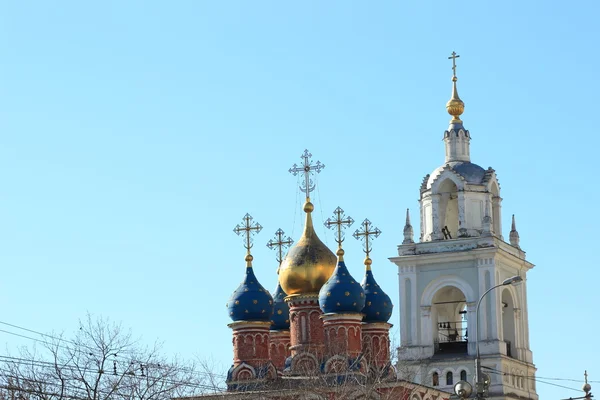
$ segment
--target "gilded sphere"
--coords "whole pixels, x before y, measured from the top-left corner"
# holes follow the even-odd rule
[[[309,294],[318,294],[321,287],[325,284],[332,274],[336,267],[337,261],[336,255],[319,239],[314,230],[309,212],[307,215],[305,228],[302,236],[294,246],[289,251],[286,257],[281,264],[279,272],[279,282],[282,288],[288,295]],[[306,209],[308,204],[313,205],[307,202]]]
[[[449,114],[456,118],[461,115],[464,111],[464,104],[462,100],[458,99],[452,99],[447,102],[446,107]]]
[[[245,260],[247,262],[252,262],[253,260],[253,256],[251,254],[247,254],[249,255],[246,255]]]
[[[304,205],[304,206],[303,210],[307,213],[311,213],[314,209],[314,205],[309,201],[307,201]]]
[[[368,266],[372,265],[372,258],[371,260],[368,256],[366,259],[365,257],[364,264],[364,265]]]

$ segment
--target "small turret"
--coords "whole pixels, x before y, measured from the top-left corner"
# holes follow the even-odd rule
[[[512,221],[511,230],[509,236],[509,240],[511,245],[515,247],[520,249],[520,239],[519,234],[516,228],[516,226],[515,217],[513,213],[512,217]]]
[[[407,209],[406,212],[406,221],[403,232],[404,234],[404,239],[402,243],[403,244],[410,244],[414,243],[413,236],[414,238],[414,232],[410,219],[409,209]]]

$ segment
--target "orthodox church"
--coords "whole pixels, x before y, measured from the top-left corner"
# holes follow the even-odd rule
[[[249,398],[340,398],[334,395],[343,386],[351,389],[343,397],[367,399],[393,398],[415,400],[448,400],[453,392],[464,398],[470,397],[468,390],[459,393],[455,387],[458,382],[472,382],[472,394],[491,399],[538,399],[534,382],[535,369],[529,344],[526,274],[534,265],[526,260],[513,219],[508,244],[502,236],[500,187],[494,170],[482,168],[470,160],[470,134],[460,118],[465,105],[458,95],[455,59],[459,57],[453,52],[452,96],[445,107],[452,118],[444,134],[445,163],[424,178],[420,188],[420,236],[416,242],[407,209],[403,240],[391,262],[398,266],[401,348],[391,350],[389,336],[392,301],[375,279],[369,255],[373,239],[381,233],[367,219],[353,235],[362,241],[366,255],[362,283],[352,276],[344,261],[344,229],[354,221],[339,208],[324,224],[336,231],[338,248],[334,254],[318,237],[313,226],[310,193],[315,188],[311,177],[325,167],[319,162],[313,163],[309,151],[304,152],[301,166],[294,165],[289,172],[303,176],[301,190],[306,194],[304,231],[295,244],[279,229],[268,245],[278,251],[278,285],[272,296],[260,283],[252,267],[252,235],[263,228],[247,214],[234,231],[244,237],[247,253],[244,279],[226,304],[233,336],[233,364],[227,375],[228,395],[255,394]],[[399,352],[397,365],[391,363],[390,351]]]

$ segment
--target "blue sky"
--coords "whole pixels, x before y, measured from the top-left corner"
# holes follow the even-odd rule
[[[459,92],[467,107],[462,119],[472,135],[471,159],[478,164],[495,168],[501,183],[505,237],[515,212],[522,245],[536,267],[528,276],[531,341],[539,377],[579,379],[587,368],[591,379],[600,381],[595,340],[598,325],[597,212],[598,92],[598,5],[592,2],[481,2],[233,1],[0,2],[0,7],[0,248],[2,321],[41,331],[73,331],[86,312],[107,316],[129,327],[146,341],[164,340],[166,352],[215,359],[227,367],[233,355],[225,303],[242,278],[244,266],[243,242],[231,231],[247,211],[264,226],[253,251],[257,275],[265,287],[276,288],[276,255],[264,245],[280,227],[296,240],[301,232],[301,203],[295,180],[287,171],[307,147],[326,167],[318,178],[314,217],[321,237],[334,248],[333,235],[320,225],[338,205],[358,222],[368,217],[383,233],[373,246],[374,273],[393,299],[398,299],[397,270],[389,261],[401,241],[405,208],[410,207],[416,223],[418,191],[422,178],[443,162],[442,136],[449,119],[444,106],[450,95],[450,52],[458,51]],[[355,277],[363,276],[361,245],[350,237],[345,245],[347,266]],[[538,383],[540,398],[565,398],[577,392]],[[10,349],[19,341],[3,333],[0,338]],[[580,382],[553,382],[580,389]],[[396,309],[392,319],[397,333],[399,317]]]

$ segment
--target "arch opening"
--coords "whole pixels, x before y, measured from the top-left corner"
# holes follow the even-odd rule
[[[502,292],[502,329],[504,342],[506,343],[506,356],[514,358],[513,354],[516,346],[515,306],[512,295],[508,289],[504,289]]]
[[[458,237],[459,222],[458,191],[457,185],[452,180],[448,178],[441,183],[438,188],[438,193],[440,194],[439,213],[440,228],[442,231],[444,239],[452,239]]]
[[[466,296],[461,290],[453,286],[444,286],[435,293],[432,303],[432,316],[434,347],[436,354],[466,354],[468,346],[468,323],[466,307]]]

